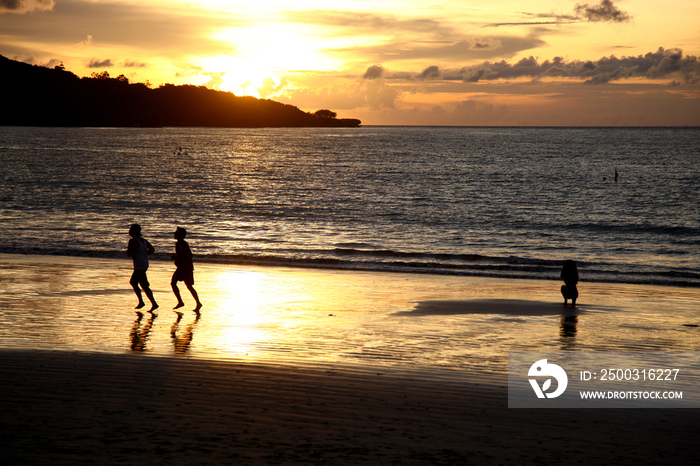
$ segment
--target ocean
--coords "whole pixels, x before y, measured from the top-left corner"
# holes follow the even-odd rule
[[[186,228],[196,262],[205,262],[493,277],[558,280],[563,260],[576,260],[582,281],[698,287],[700,283],[700,128],[516,128],[398,127],[255,129],[164,128],[34,128],[0,127],[0,253],[43,254],[124,258],[130,224],[139,223],[156,249],[156,259],[169,260],[173,249],[172,233],[178,225]]]

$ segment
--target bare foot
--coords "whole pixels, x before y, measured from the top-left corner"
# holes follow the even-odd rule
[[[145,305],[145,303],[144,302],[140,302],[135,308],[136,309],[140,309],[144,307]]]
[[[192,310],[198,315],[201,313],[199,312],[202,307],[202,303],[198,302],[196,308]]]
[[[159,308],[159,305],[155,303],[153,303],[151,309],[150,308],[149,312],[152,312]]]
[[[172,309],[178,309],[185,306],[184,302],[180,302]]]

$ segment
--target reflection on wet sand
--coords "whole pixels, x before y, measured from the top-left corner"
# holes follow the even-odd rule
[[[562,315],[560,323],[560,334],[561,350],[573,350],[575,347],[575,340],[577,332],[578,319],[578,315]]]
[[[505,373],[507,352],[573,349],[580,351],[627,351],[639,349],[693,351],[700,346],[699,289],[585,283],[586,302],[563,309],[557,289],[548,281],[509,280],[481,278],[233,266],[224,264],[199,264],[199,291],[208,304],[203,319],[195,320],[195,314],[162,312],[159,317],[144,313],[134,320],[127,279],[132,270],[129,261],[72,257],[16,256],[0,255],[0,292],[5,300],[0,310],[0,348],[30,348],[42,350],[116,353],[131,352],[160,356],[183,354],[193,358],[318,365],[337,364],[367,367],[466,368]],[[154,261],[148,272],[155,296],[170,296],[171,264]]]
[[[180,324],[184,314],[180,312],[175,311],[177,315],[177,319],[173,324],[171,328],[171,337],[175,354],[183,354],[188,351],[192,342],[195,326],[199,321],[201,316],[198,312],[194,321],[183,328],[180,328]]]
[[[157,317],[155,313],[148,312],[149,317],[147,321],[142,325],[144,314],[140,312],[136,312],[137,316],[131,331],[131,351],[140,352],[146,351],[146,346],[154,320]]]

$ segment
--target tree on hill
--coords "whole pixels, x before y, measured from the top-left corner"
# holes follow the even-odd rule
[[[320,109],[322,110],[318,110],[313,114],[315,115],[322,118],[327,118],[334,119],[337,117],[337,113],[327,109]]]
[[[63,67],[48,68],[22,63],[0,56],[0,85],[11,92],[3,103],[3,110],[0,114],[0,126],[121,126],[230,127],[357,127],[361,122],[355,119],[336,119],[336,113],[329,110],[320,110],[313,114],[305,112],[294,106],[268,100],[244,96],[236,96],[232,93],[208,89],[201,86],[185,86],[164,85],[152,90],[149,83],[130,84],[124,74],[112,79],[106,71],[93,73],[90,77],[80,78]]]

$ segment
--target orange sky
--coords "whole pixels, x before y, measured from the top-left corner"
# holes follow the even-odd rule
[[[133,82],[193,84],[290,103],[308,111],[329,107],[343,117],[359,118],[366,124],[455,125],[700,125],[700,3],[695,0],[592,0],[588,2],[561,0],[513,1],[353,0],[319,1],[259,0],[139,1],[111,0],[0,0],[0,55],[43,66],[63,65],[80,77],[107,70],[113,77],[123,73]]]

